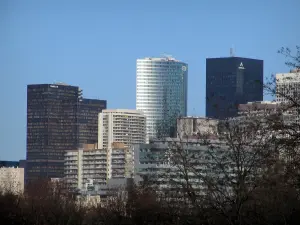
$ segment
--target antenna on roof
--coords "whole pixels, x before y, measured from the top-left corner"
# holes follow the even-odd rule
[[[230,57],[234,57],[234,48],[232,46],[230,49]]]

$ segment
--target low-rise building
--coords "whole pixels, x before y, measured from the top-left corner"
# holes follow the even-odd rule
[[[213,136],[217,135],[218,123],[219,122],[217,119],[213,119],[204,117],[181,117],[177,119],[177,137],[181,139],[184,138],[190,138],[188,139],[198,138],[201,136]]]
[[[216,168],[212,169],[214,163],[210,154],[209,151],[213,147],[216,152],[216,156],[220,157],[224,151],[228,149],[224,142],[212,140],[210,145],[205,144],[202,140],[197,139],[164,138],[166,139],[154,140],[149,144],[143,144],[134,146],[134,177],[137,182],[141,181],[146,177],[163,189],[166,188],[182,187],[186,181],[182,169],[185,168],[191,185],[199,194],[203,194],[206,189],[206,185],[203,178],[204,177],[209,175],[221,173],[220,168]]]
[[[14,164],[13,166],[7,167],[0,167],[0,192],[4,193],[9,192],[16,194],[20,194],[24,192],[24,168],[20,168]],[[7,163],[6,165],[12,165],[11,163]],[[4,165],[3,162],[2,160],[2,165]]]
[[[74,150],[66,151],[65,156],[64,170],[65,172],[65,180],[67,185],[69,189],[79,189],[79,190],[83,189],[88,182],[92,179],[94,184],[97,185],[105,184],[108,176],[107,167],[107,150],[103,149],[80,149],[78,150]]]
[[[108,161],[109,163],[108,168],[109,174],[109,178],[129,178],[131,175],[133,171],[133,159],[132,148],[125,147],[125,145],[121,143],[112,143],[112,148],[108,150],[109,154],[108,155]]]
[[[95,146],[88,146],[84,149],[66,151],[65,156],[65,181],[70,190],[74,190],[76,189],[81,190],[95,189],[94,188],[102,185],[106,185],[108,179],[115,178],[123,178],[130,177],[132,173],[133,169],[133,158],[132,149],[127,147],[122,143],[113,143],[111,148],[107,149],[96,149]]]

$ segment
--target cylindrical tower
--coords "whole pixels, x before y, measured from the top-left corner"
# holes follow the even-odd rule
[[[146,58],[137,60],[136,92],[136,109],[143,111],[146,117],[147,137],[147,141],[153,138],[167,136],[172,136],[176,135],[176,118],[182,116],[186,116],[187,112],[187,91],[188,69],[187,64],[170,57],[164,57],[162,58]]]

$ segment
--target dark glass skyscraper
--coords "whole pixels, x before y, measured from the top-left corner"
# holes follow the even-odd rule
[[[75,149],[82,143],[88,143],[89,139],[97,140],[97,135],[93,134],[98,131],[84,132],[84,128],[88,128],[98,126],[94,124],[90,125],[87,123],[93,123],[99,117],[94,112],[95,110],[92,106],[92,115],[82,112],[89,111],[88,106],[82,98],[82,94],[79,87],[62,84],[39,84],[37,85],[28,85],[27,90],[27,158],[25,179],[28,181],[40,178],[54,177],[58,178],[63,176],[64,170],[63,166],[64,162],[64,151]],[[90,119],[85,119],[86,116]]]
[[[105,100],[89,99],[82,99],[81,101],[80,99],[79,116],[79,142],[80,146],[84,144],[94,144],[98,142],[98,114],[104,109],[106,109],[107,105]]]
[[[236,116],[238,111],[237,105],[244,103],[263,100],[263,61],[261,60],[237,57],[228,57],[224,58],[212,58],[206,59],[206,116],[210,118],[223,119]]]

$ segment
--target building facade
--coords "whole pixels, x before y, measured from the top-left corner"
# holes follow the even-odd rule
[[[133,167],[134,163],[133,158],[133,152],[131,147],[127,147],[122,143],[113,143],[112,145],[112,149],[108,151],[108,166],[109,176],[108,174],[109,179],[115,179],[130,178],[133,172]]]
[[[122,143],[113,143],[112,148],[108,149],[96,149],[90,145],[86,145],[85,147],[78,150],[74,150],[66,151],[64,157],[65,159],[64,164],[64,168],[65,180],[67,185],[70,190],[87,190],[106,185],[108,180],[113,179],[118,179],[129,178],[133,172],[133,158],[132,149],[127,147]]]
[[[61,177],[63,174],[63,170],[64,150],[69,149],[75,149],[78,144],[78,134],[77,117],[78,103],[82,93],[78,87],[60,84],[42,84],[40,85],[28,85],[27,90],[27,158],[26,179],[29,180],[48,177]]]
[[[238,105],[248,103],[246,102],[263,101],[263,61],[261,60],[237,57],[226,57],[224,58],[210,58],[206,59],[206,116],[210,118],[223,119],[237,116],[238,112]]]
[[[26,181],[35,180],[41,178],[59,178],[63,177],[64,171],[64,154],[65,150],[73,149],[77,149],[81,143],[97,142],[97,115],[96,111],[100,110],[106,105],[105,101],[96,101],[95,105],[92,100],[86,100],[82,98],[82,90],[78,87],[60,83],[55,84],[46,84],[28,85],[27,90],[27,143],[26,168],[25,177]]]
[[[284,73],[276,74],[276,101],[279,102],[288,103],[286,104],[292,103],[291,99],[295,101],[299,101],[300,97],[300,70],[294,70],[289,73]]]
[[[107,150],[103,149],[81,149],[75,150],[66,151],[64,157],[64,167],[65,181],[68,186],[70,190],[80,189],[86,189],[88,185],[92,181],[93,185],[102,185],[106,184],[107,178]]]
[[[98,147],[101,149],[110,149],[113,142],[124,143],[127,148],[134,144],[146,143],[146,118],[143,112],[136,110],[118,109],[114,110],[103,110],[102,113],[99,113],[98,141]]]
[[[22,194],[24,190],[24,168],[19,168],[14,166],[16,165],[11,166],[13,167],[7,166],[9,167],[5,167],[1,166],[0,169],[0,193],[6,193],[8,192],[16,194]]]
[[[151,139],[160,136],[176,136],[176,119],[180,116],[186,116],[187,112],[187,99],[188,65],[185,63],[170,57],[164,57],[162,58],[146,58],[137,60],[136,83],[136,109],[143,111],[147,119],[147,142]]]
[[[98,142],[98,114],[107,107],[107,103],[106,100],[91,99],[87,99],[85,98],[80,101],[79,110],[79,141],[80,147],[85,144],[94,144]]]
[[[181,190],[186,181],[184,177],[187,173],[188,174],[191,187],[200,195],[204,195],[207,188],[207,185],[202,178],[207,176],[212,177],[214,174],[221,175],[222,171],[217,168],[213,168],[215,163],[210,155],[208,150],[214,146],[216,151],[217,151],[221,154],[215,154],[221,157],[222,153],[227,150],[227,146],[223,143],[219,141],[211,141],[210,147],[201,140],[197,140],[173,138],[164,138],[166,139],[152,140],[150,144],[143,144],[134,146],[134,178],[137,183],[141,181],[146,177],[151,183],[157,185],[158,189]],[[181,171],[181,166],[185,166],[185,172]],[[185,151],[185,156],[179,153],[179,151]],[[184,163],[186,159],[188,164]]]
[[[181,139],[184,138],[199,138],[202,136],[210,136],[210,137],[214,135],[216,136],[218,131],[218,121],[219,120],[202,117],[181,117],[177,119],[177,137]]]

